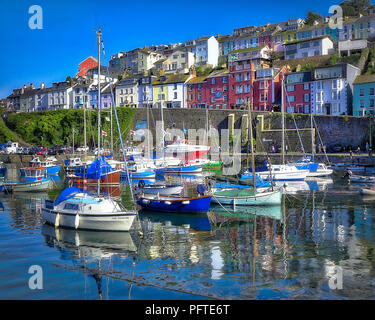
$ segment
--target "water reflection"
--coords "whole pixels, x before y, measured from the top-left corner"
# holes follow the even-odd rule
[[[166,297],[173,299],[180,292],[197,295],[204,298],[253,299],[374,299],[375,249],[375,202],[359,196],[356,187],[345,185],[340,180],[322,190],[309,189],[286,195],[281,206],[269,207],[237,207],[235,212],[228,208],[213,205],[208,215],[168,214],[141,211],[139,216],[143,234],[134,233],[109,233],[60,229],[42,224],[40,216],[40,202],[46,195],[17,195],[2,198],[5,210],[2,216],[9,215],[9,226],[14,229],[41,231],[44,240],[38,244],[38,235],[35,236],[35,253],[46,247],[60,256],[54,263],[56,275],[78,271],[83,278],[88,277],[96,282],[95,292],[91,295],[100,298],[133,298],[132,288],[136,286],[146,288],[143,294],[151,287],[167,292]],[[328,283],[331,272],[340,266],[343,271],[343,290],[330,290]],[[29,266],[30,260],[2,261],[0,256],[0,261],[10,268],[21,263]],[[76,298],[87,297],[77,284]],[[114,279],[123,282],[121,288],[110,286]],[[0,289],[13,290],[12,286]],[[51,298],[58,298],[50,291]]]

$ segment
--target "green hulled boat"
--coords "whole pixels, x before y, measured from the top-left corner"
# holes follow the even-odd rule
[[[223,205],[242,206],[253,206],[260,205],[258,206],[277,205],[281,205],[283,189],[281,188],[273,191],[270,189],[266,191],[262,192],[258,192],[258,190],[250,189],[239,189],[227,190],[219,192],[214,193],[212,201],[219,204]]]
[[[203,169],[206,170],[220,170],[222,167],[223,163],[220,161],[218,162],[214,162],[208,163],[203,165]]]

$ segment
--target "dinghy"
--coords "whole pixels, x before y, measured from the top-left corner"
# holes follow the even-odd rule
[[[370,196],[375,196],[375,188],[369,189],[367,189],[361,188],[359,191],[361,195]]]
[[[223,205],[244,206],[250,206],[257,205],[261,206],[274,205],[279,205],[281,204],[283,189],[281,188],[273,191],[270,188],[268,191],[260,192],[256,190],[244,189],[236,189],[217,192],[213,194],[213,202]]]
[[[139,193],[149,194],[172,195],[176,195],[181,193],[183,189],[183,185],[146,185],[146,183],[142,180],[141,180],[135,190]]]

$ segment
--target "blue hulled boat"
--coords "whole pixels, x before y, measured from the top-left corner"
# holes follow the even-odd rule
[[[157,211],[161,212],[182,213],[203,213],[209,210],[212,197],[211,195],[201,196],[189,198],[175,197],[166,196],[148,195],[139,196],[137,202],[141,207],[147,210]]]

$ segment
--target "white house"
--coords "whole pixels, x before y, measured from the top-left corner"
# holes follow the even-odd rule
[[[139,105],[140,108],[144,108],[148,106],[152,108],[153,100],[153,92],[152,83],[156,78],[156,76],[144,76],[139,79],[138,93]]]
[[[326,55],[334,53],[334,44],[330,37],[326,36],[315,38],[311,39],[301,40],[285,44],[284,47],[285,60],[318,56]]]
[[[195,55],[195,63],[198,65],[203,65],[207,64],[211,65],[215,68],[218,64],[219,52],[219,44],[215,37],[211,36],[212,37],[207,37],[201,38],[197,40],[196,41],[195,47],[193,47],[193,52]]]
[[[326,115],[341,115],[343,114],[348,115],[352,113],[353,87],[353,83],[355,79],[360,73],[360,69],[348,64],[339,64],[339,65],[317,68],[313,71],[313,81],[311,83],[311,105],[313,114]]]
[[[68,109],[73,107],[72,92],[73,89],[71,84],[66,81],[62,81],[64,82],[56,82],[51,85],[53,86],[49,88],[48,95],[48,109],[51,110],[64,109]]]

